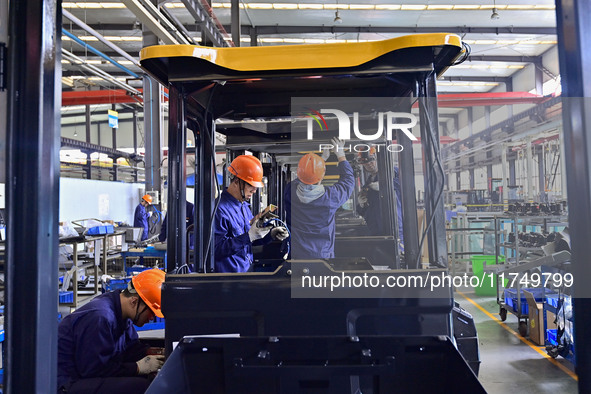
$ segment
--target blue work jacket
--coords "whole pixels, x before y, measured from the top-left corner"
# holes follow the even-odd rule
[[[187,228],[194,223],[194,205],[190,202],[186,201],[186,228]],[[160,232],[158,240],[162,242],[166,241],[167,237],[167,222],[168,212],[163,221]],[[190,242],[192,243],[192,237]]]
[[[250,222],[253,217],[249,202],[241,202],[234,198],[226,189],[221,193],[220,200],[215,216],[214,230],[215,240],[215,272],[245,272],[249,270],[253,260],[252,245],[264,244],[271,241],[270,234],[263,238],[252,243],[249,238]]]
[[[367,224],[369,235],[386,235],[387,224],[392,219],[384,215],[381,209],[380,202],[379,192],[368,188],[367,193],[368,204],[365,208],[358,207],[358,211],[364,218]],[[396,194],[396,204],[398,227],[398,238],[402,248],[403,242],[403,218],[401,196],[401,191],[397,168],[394,168],[395,178],[394,176],[393,182],[394,190]],[[368,177],[364,187],[368,187],[370,183],[379,181],[378,180],[377,174]]]
[[[130,319],[123,320],[120,299],[120,291],[114,291],[100,295],[65,318],[60,323],[58,329],[58,388],[62,386],[68,387],[72,383],[81,379],[105,377],[130,376],[137,376],[137,361],[145,356],[148,346],[140,343],[135,329]]]
[[[134,222],[133,227],[139,227],[143,228],[143,231],[141,239],[142,241],[147,239],[149,231],[148,224],[148,219],[149,215],[144,206],[140,203],[135,209],[134,218]]]
[[[313,201],[306,203],[302,202],[298,196],[296,190],[301,181],[295,180],[287,184],[284,196],[287,223],[291,233],[291,257],[297,259],[334,258],[335,228],[335,213],[350,197],[354,188],[354,178],[352,166],[346,161],[342,161],[338,164],[340,176],[339,181],[331,186],[327,186],[323,195]]]

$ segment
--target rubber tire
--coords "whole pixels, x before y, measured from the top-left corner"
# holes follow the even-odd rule
[[[526,322],[524,321],[520,321],[518,326],[518,330],[519,334],[523,337],[526,337],[528,329],[528,326]]]
[[[507,309],[501,307],[499,312],[500,318],[502,322],[506,321],[507,315]]]

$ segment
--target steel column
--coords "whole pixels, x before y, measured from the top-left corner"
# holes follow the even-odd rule
[[[0,78],[0,86],[3,86],[0,90],[0,183],[6,183],[6,136],[7,132],[6,128],[7,122],[7,93],[4,84],[6,81],[4,74]],[[0,55],[1,60],[0,63],[6,61],[5,57],[7,49],[6,45],[8,42],[8,0],[0,0],[0,51],[3,51]]]
[[[167,225],[167,270],[170,271],[185,264],[186,254],[186,238],[185,233],[186,219],[186,162],[185,158],[186,150],[186,130],[184,101],[182,92],[178,91],[175,86],[169,86],[169,123],[168,144],[169,148],[168,155],[168,202]]]
[[[526,144],[526,169],[524,179],[527,189],[526,188],[527,203],[533,199],[534,191],[534,186],[533,181],[530,177],[533,172],[533,165],[532,142],[532,138],[528,136]]]
[[[133,142],[134,154],[136,155],[138,154],[137,137],[138,127],[137,129],[138,123],[138,114],[136,109],[134,109],[132,115],[133,113],[132,123],[133,121],[132,131],[133,129]],[[134,171],[134,182],[138,182],[138,171],[136,168]],[[134,169],[136,166],[136,164],[134,164]]]
[[[423,167],[425,190],[425,202],[427,226],[431,223],[427,236],[429,243],[429,262],[440,267],[447,267],[447,245],[445,231],[445,216],[443,198],[444,172],[441,157],[439,138],[436,81],[435,73],[429,73],[423,80],[418,81],[421,139],[423,150]]]
[[[416,197],[414,161],[412,142],[403,132],[399,130],[396,137],[398,143],[404,148],[398,155],[400,168],[399,173],[401,192],[403,219],[404,250],[406,263],[407,268],[417,268],[420,266],[419,261],[420,257],[419,242],[420,235],[418,225]],[[396,208],[393,216],[397,216]],[[397,235],[398,229],[395,230]]]
[[[508,171],[507,152],[507,145],[502,143],[501,150],[501,158],[502,164],[501,162],[502,172],[502,194],[501,199],[503,204],[507,203],[508,197],[508,179],[507,175]]]
[[[240,10],[239,6],[240,2],[239,0],[231,0],[230,5],[231,3],[231,28],[232,40],[235,47],[240,47],[241,45],[240,39],[241,37],[240,14]]]
[[[160,164],[162,160],[161,142],[163,139],[163,118],[161,113],[160,92],[160,86],[156,80],[146,75],[143,79],[144,119],[145,160],[145,181],[146,191],[160,191],[162,183],[161,176],[161,168]],[[158,45],[158,38],[144,26],[143,35],[143,46]]]
[[[579,393],[591,393],[591,303],[586,289],[591,278],[591,265],[587,263],[591,252],[589,237],[591,233],[591,180],[591,102],[591,76],[589,72],[591,65],[591,54],[586,48],[591,39],[591,27],[588,22],[591,11],[591,1],[556,0],[558,42],[560,71],[562,83],[563,111],[565,150],[568,154],[564,157],[566,164],[569,209],[569,225],[571,237],[572,263],[574,278],[574,304],[573,309],[575,325],[576,369],[579,380]]]
[[[9,393],[42,393],[57,390],[57,301],[59,181],[60,115],[61,91],[61,3],[49,0],[10,1],[9,31],[10,39],[8,62],[7,161],[7,200],[8,218],[6,250],[6,362],[4,390]]]
[[[546,184],[545,182],[546,178],[545,176],[544,149],[542,145],[541,147],[542,151],[538,153],[538,186],[539,188],[538,193],[540,201],[541,202],[547,202],[547,198],[546,201],[542,201],[542,200],[545,195],[545,188]]]
[[[113,181],[117,181],[118,179],[118,167],[116,162],[116,158],[113,158],[114,161],[113,166],[112,173]],[[116,136],[117,128],[112,127],[112,147],[115,151],[117,148],[117,140]],[[112,104],[110,108],[114,111],[116,111],[116,104]]]
[[[91,144],[91,117],[90,106],[86,104],[85,109],[85,114],[86,142]],[[92,179],[92,161],[90,152],[86,152],[87,161],[86,170],[87,179]]]

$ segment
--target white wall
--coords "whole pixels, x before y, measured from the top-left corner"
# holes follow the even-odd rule
[[[132,224],[134,211],[140,200],[140,194],[146,187],[142,184],[69,178],[61,177],[60,182],[60,208],[59,217],[60,221],[68,221],[92,218],[103,220],[123,221]]]

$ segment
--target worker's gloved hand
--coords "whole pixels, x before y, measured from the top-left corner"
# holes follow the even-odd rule
[[[368,199],[366,195],[364,194],[360,194],[358,197],[358,202],[361,208],[364,208],[368,206]]]
[[[157,372],[161,368],[164,363],[164,356],[149,355],[136,362],[137,366],[138,375],[147,375],[153,372]]]
[[[343,158],[345,157],[344,144],[344,142],[338,138],[337,137],[333,137],[331,141],[333,146],[333,151],[338,159]]]
[[[147,213],[148,217],[151,217],[153,213],[153,211],[148,211]]]
[[[379,182],[377,181],[373,182],[371,182],[368,186],[368,188],[375,191],[379,191]]]
[[[330,156],[331,150],[329,148],[325,148],[322,150],[321,157],[325,162]]]
[[[275,240],[283,241],[284,240],[289,236],[288,229],[283,226],[278,226],[280,227],[276,227],[271,230],[271,237]]]
[[[269,233],[270,229],[270,227],[258,227],[257,224],[258,219],[257,221],[253,222],[248,232],[250,241],[253,242],[264,237]]]

